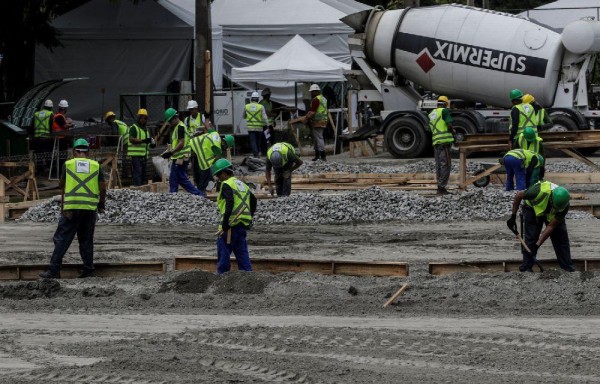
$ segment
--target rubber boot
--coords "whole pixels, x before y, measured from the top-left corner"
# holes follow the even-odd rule
[[[323,162],[324,160],[324,162],[327,161],[326,158],[326,152],[324,151],[320,151],[320,156]]]
[[[437,190],[437,194],[440,195],[447,195],[451,193],[447,191],[446,188],[442,187],[438,187]]]
[[[320,159],[320,152],[316,150],[315,151],[315,156],[312,160],[312,161],[316,161]]]

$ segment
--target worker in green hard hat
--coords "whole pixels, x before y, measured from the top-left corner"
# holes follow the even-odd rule
[[[509,149],[516,148],[518,139],[526,127],[532,127],[537,129],[536,117],[534,108],[529,104],[523,103],[523,92],[518,89],[513,89],[509,94],[512,103],[512,107],[510,115],[509,136]]]
[[[524,227],[523,233],[525,242],[530,249],[531,253],[524,249],[522,250],[523,258],[523,263],[520,267],[520,272],[532,272],[532,268],[535,262],[538,250],[546,240],[550,237],[559,265],[563,270],[571,272],[575,271],[571,257],[570,245],[565,218],[569,208],[570,196],[568,190],[548,181],[543,181],[535,184],[525,191],[518,192],[513,200],[512,213],[507,225],[513,232],[517,233],[516,214],[522,201],[525,201],[521,208]],[[546,228],[542,231],[544,224]]]
[[[212,167],[215,161],[220,158],[222,154],[221,139],[219,133],[211,127],[209,127],[206,133],[190,138],[190,146],[194,155],[195,155],[197,168],[194,174],[194,181],[198,189],[205,194],[208,185],[212,178]]]
[[[222,274],[230,270],[230,256],[233,251],[237,261],[239,271],[253,271],[249,256],[247,240],[247,230],[251,228],[254,214],[256,210],[257,202],[256,198],[249,188],[245,183],[233,176],[232,163],[225,159],[218,159],[213,166],[213,173],[220,186],[217,199],[217,204],[221,219],[218,232],[217,245],[218,256],[217,265],[217,273]]]

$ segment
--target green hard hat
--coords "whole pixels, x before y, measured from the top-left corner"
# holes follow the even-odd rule
[[[523,93],[521,90],[517,89],[510,90],[509,97],[511,100],[520,99],[523,97]]]
[[[173,108],[168,108],[164,113],[164,117],[165,121],[169,122],[173,117],[177,115],[177,111]]]
[[[78,150],[81,151],[85,151],[89,150],[89,145],[88,141],[82,138],[78,138],[80,139],[75,140],[73,144],[73,148]]]
[[[526,141],[531,142],[535,140],[537,135],[535,131],[532,127],[526,127],[523,132],[523,135]]]
[[[569,193],[564,187],[556,187],[552,192],[552,197],[553,205],[554,209],[560,212],[566,208],[569,203],[570,198]]]
[[[232,163],[226,159],[219,159],[214,163],[213,168],[213,175],[218,175],[219,173],[225,169],[230,168],[232,167]]]
[[[225,141],[228,147],[233,148],[235,144],[235,141],[233,136],[231,135],[225,135],[224,137],[224,141]]]

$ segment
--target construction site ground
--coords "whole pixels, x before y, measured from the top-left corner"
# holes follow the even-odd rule
[[[170,271],[160,276],[0,282],[0,382],[13,383],[261,383],[265,382],[316,383],[583,383],[600,382],[600,273],[590,272],[568,273],[552,269],[539,273],[462,273],[435,277],[428,273],[428,262],[519,259],[520,248],[503,220],[486,221],[456,221],[445,223],[400,222],[347,225],[280,225],[258,226],[249,233],[250,257],[333,260],[380,260],[409,262],[409,277],[326,276],[309,273],[230,273],[220,276],[200,271]],[[94,258],[99,262],[146,260],[172,260],[174,255],[216,256],[215,227],[171,227],[156,225],[101,225],[97,227]],[[0,264],[46,264],[53,248],[52,236],[57,224],[12,221],[0,225]],[[595,220],[568,220],[573,258],[598,258],[600,227]],[[371,159],[339,157],[338,161],[398,165],[398,161],[381,154]],[[383,304],[406,282],[410,286],[393,305],[383,309]],[[78,248],[74,242],[64,262],[79,262]],[[541,248],[539,259],[555,258],[550,242]]]

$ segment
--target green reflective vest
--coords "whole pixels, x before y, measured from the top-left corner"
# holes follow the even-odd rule
[[[264,108],[267,115],[268,123],[268,125],[272,125],[273,124],[273,120],[271,116],[272,110],[272,103],[273,102],[262,99],[260,102],[260,103]]]
[[[555,217],[558,212],[552,207],[548,207],[552,191],[559,186],[555,184],[548,181],[544,181],[539,183],[535,185],[540,185],[540,190],[537,196],[533,199],[529,200],[525,200],[525,204],[533,208],[536,216],[543,216],[545,215],[548,222],[551,222]]]
[[[190,146],[196,155],[198,162],[199,169],[204,170],[209,169],[220,156],[222,152],[220,149],[221,148],[221,139],[219,134],[212,130],[211,132],[195,137],[190,140]],[[218,152],[214,149],[219,149]]]
[[[443,112],[445,108],[437,108],[432,111],[428,116],[430,121],[429,126],[432,133],[432,141],[434,146],[440,144],[450,143],[455,142],[451,132],[449,132],[447,125],[443,117]]]
[[[537,120],[536,113],[533,107],[529,104],[520,104],[513,107],[519,109],[519,124],[515,138],[521,135],[526,127],[532,127],[537,134]],[[510,125],[509,130],[509,134],[512,127]]]
[[[274,153],[275,151],[280,153],[282,157],[282,167],[286,165],[288,162],[288,156],[291,152],[291,154],[295,154],[295,149],[290,144],[286,143],[275,143],[267,152],[267,158],[270,162],[273,151]]]
[[[117,126],[119,135],[123,136],[123,143],[129,144],[129,128],[125,122],[118,120],[114,120],[114,122]]]
[[[246,117],[246,121],[247,127],[249,131],[255,131],[259,130],[262,131],[262,127],[265,125],[265,121],[263,119],[263,111],[264,107],[260,104],[255,102],[251,102],[245,106]]]
[[[74,158],[65,162],[66,172],[65,188],[63,206],[63,210],[73,210],[77,209],[84,210],[96,210],[99,200],[99,171],[100,167],[98,162],[90,159],[80,158]]]
[[[533,152],[537,154],[539,154],[541,147],[541,142],[544,140],[540,137],[536,135],[536,139],[532,142],[528,142],[522,134],[518,139],[518,144],[519,148]]]
[[[51,111],[46,110],[42,110],[34,113],[34,119],[33,123],[34,127],[34,138],[44,138],[49,137],[50,131],[50,119],[53,114]]]
[[[202,114],[198,113],[195,119],[191,116],[186,117],[184,123],[186,126],[186,131],[190,137],[193,137],[196,131],[203,131],[204,129],[204,125],[202,121]]]
[[[183,138],[179,138],[178,135],[179,127],[182,126],[185,133],[185,125],[180,121],[178,125],[174,127],[171,138],[171,150],[174,151],[178,145],[180,140],[183,140],[184,144],[181,150],[177,152],[173,152],[171,158],[176,160],[185,157],[189,157],[191,152],[190,143],[189,145],[190,139],[186,132]]]
[[[149,150],[149,144],[145,143],[138,144],[134,144],[129,140],[132,139],[128,137],[128,143],[127,154],[128,156],[143,157],[147,157]],[[148,136],[148,131],[140,127],[136,124],[133,124],[131,128],[133,128],[136,132],[136,139],[145,140]]]
[[[531,151],[522,149],[515,149],[507,152],[503,157],[510,156],[523,160],[524,166],[526,168],[529,166],[534,156],[535,157],[539,159],[539,158],[537,154]],[[540,167],[541,166],[540,161],[538,161],[535,167],[536,168]]]
[[[250,206],[251,192],[249,188],[246,184],[234,177],[231,177],[222,183],[227,185],[232,189],[234,197],[234,201],[232,210],[229,221],[229,226],[231,227],[241,223],[247,226],[252,222],[252,218]],[[221,187],[217,200],[218,207],[221,217],[221,223],[225,212],[226,206],[226,200],[221,196],[222,189]],[[218,229],[222,229],[221,224]]]
[[[317,109],[316,113],[313,119],[315,121],[328,121],[328,114],[327,99],[321,95],[317,95],[315,98],[319,101],[319,105]]]

